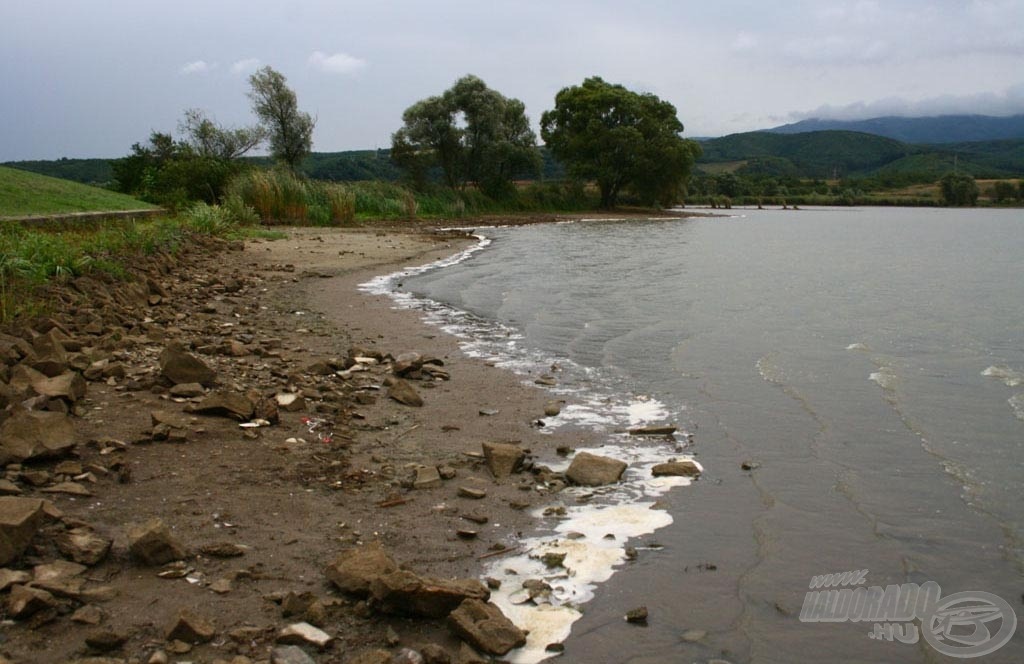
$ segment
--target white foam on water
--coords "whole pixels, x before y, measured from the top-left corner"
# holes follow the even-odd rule
[[[887,391],[894,391],[897,384],[898,378],[893,369],[884,365],[876,372],[870,373],[869,379],[877,384]]]
[[[1016,394],[1007,400],[1013,410],[1016,417],[1022,421],[1024,421],[1024,393]]]
[[[504,660],[521,664],[531,664],[555,655],[544,650],[547,645],[564,641],[581,615],[578,606],[593,598],[597,586],[611,577],[625,561],[627,540],[652,533],[672,523],[672,516],[665,510],[653,509],[653,499],[676,487],[690,485],[689,477],[653,477],[651,467],[671,459],[694,459],[682,453],[689,442],[633,436],[621,432],[627,428],[670,421],[679,411],[653,397],[623,394],[606,370],[581,366],[566,358],[554,357],[523,347],[524,336],[513,328],[434,301],[394,290],[405,278],[464,262],[492,242],[477,234],[478,244],[449,258],[374,278],[359,287],[367,293],[389,295],[397,308],[418,310],[425,321],[456,337],[466,356],[484,359],[521,376],[526,385],[543,373],[554,373],[559,384],[545,389],[569,402],[557,416],[544,418],[544,433],[567,427],[599,432],[607,443],[581,451],[617,458],[630,464],[619,483],[601,487],[571,487],[552,495],[551,502],[534,513],[546,529],[541,535],[517,541],[517,554],[498,558],[489,563],[484,574],[503,580],[491,598],[517,626],[530,631],[526,647],[509,652]],[[554,588],[549,600],[542,603],[512,601],[522,599],[522,580],[543,578]],[[539,558],[548,552],[566,553],[564,568],[548,568]],[[566,513],[555,522],[543,514],[546,507],[563,506]],[[570,463],[569,458],[544,460],[552,470],[563,471]],[[570,532],[584,535],[579,540],[567,537]]]
[[[1007,387],[1016,387],[1024,383],[1024,374],[1015,370],[1006,367],[998,366],[990,366],[980,373],[983,376],[995,378],[1002,381]]]

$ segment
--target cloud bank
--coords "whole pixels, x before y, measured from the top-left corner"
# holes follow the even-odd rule
[[[326,73],[347,75],[358,71],[364,68],[368,64],[363,60],[342,52],[331,54],[327,54],[320,51],[314,51],[310,56],[308,60],[308,64],[315,69]]]

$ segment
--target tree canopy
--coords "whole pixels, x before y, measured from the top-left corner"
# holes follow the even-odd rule
[[[253,110],[261,122],[269,138],[271,152],[275,159],[293,170],[297,170],[302,161],[312,150],[312,134],[316,121],[307,113],[298,110],[296,93],[288,87],[286,77],[266,65],[250,76],[249,80],[251,88],[249,96],[253,104]]]
[[[943,201],[946,205],[959,207],[976,206],[980,191],[974,177],[961,173],[949,173],[940,180],[940,187]]]
[[[206,115],[204,111],[192,108],[185,111],[184,119],[179,123],[179,131],[183,132],[188,143],[199,156],[227,160],[239,158],[256,147],[266,139],[266,129],[259,125],[248,127],[225,127],[218,124]]]
[[[446,185],[452,188],[462,188],[469,182],[476,182],[481,190],[491,196],[502,196],[511,189],[513,179],[520,174],[535,175],[540,170],[541,158],[536,146],[536,137],[529,124],[524,105],[520,100],[508,98],[489,88],[478,76],[466,75],[440,96],[429,97],[410,106],[403,114],[404,126],[392,135],[392,159],[418,187],[425,185],[432,169],[439,169]]]
[[[573,177],[597,181],[603,208],[614,207],[624,189],[631,189],[644,203],[669,205],[677,200],[701,149],[696,142],[680,138],[684,127],[677,117],[675,106],[651,94],[633,92],[620,85],[608,83],[598,77],[590,77],[579,86],[565,87],[556,96],[554,109],[543,114],[541,121],[541,133],[544,141]]]

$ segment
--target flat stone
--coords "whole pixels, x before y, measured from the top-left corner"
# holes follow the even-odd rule
[[[680,460],[655,465],[652,469],[652,475],[656,477],[663,476],[673,476],[694,477],[699,476],[702,472],[702,468],[699,463],[692,460]]]
[[[396,357],[392,366],[393,373],[397,376],[404,376],[421,368],[423,364],[423,357],[420,353],[414,352],[406,352],[400,354]]]
[[[7,600],[7,615],[15,619],[24,619],[42,610],[55,606],[56,602],[52,594],[44,590],[23,585],[13,585]]]
[[[149,565],[162,565],[172,561],[182,559],[187,555],[186,551],[173,536],[165,523],[160,518],[155,518],[143,523],[134,526],[128,530],[129,550],[132,556],[143,563]]]
[[[277,643],[288,645],[312,645],[322,650],[328,646],[334,638],[322,630],[306,622],[300,622],[288,626],[281,630],[277,638]]]
[[[85,641],[87,646],[92,649],[101,652],[107,652],[119,649],[122,646],[128,641],[129,635],[125,633],[118,632],[111,630],[103,630],[86,636]]]
[[[436,488],[442,486],[442,479],[440,474],[436,467],[430,466],[422,466],[416,469],[416,473],[413,485],[414,489],[425,489]]]
[[[371,584],[370,595],[374,605],[384,612],[439,618],[447,615],[467,599],[478,599],[482,601],[489,599],[490,591],[477,579],[460,579],[450,580],[422,577],[412,572],[404,570],[399,570],[375,578]]]
[[[243,556],[246,550],[243,546],[230,542],[218,542],[204,545],[200,547],[200,552],[205,555],[217,558],[230,558]]]
[[[520,468],[525,457],[525,453],[519,446],[512,444],[487,442],[482,445],[485,461],[493,476],[497,479],[507,478]]]
[[[674,434],[678,430],[676,426],[668,425],[663,426],[649,426],[634,428],[629,430],[629,434],[635,436],[662,436]]]
[[[45,493],[56,493],[87,497],[94,495],[84,486],[76,482],[62,482],[55,485],[41,489]]]
[[[458,496],[477,500],[485,498],[487,494],[485,490],[467,486],[459,486],[457,492]]]
[[[372,583],[379,577],[398,570],[398,566],[379,544],[375,542],[341,552],[326,568],[325,574],[332,583],[344,592],[365,596],[370,593]]]
[[[205,643],[211,641],[217,632],[212,623],[205,618],[187,609],[182,609],[179,613],[167,633],[166,640],[179,640],[190,644]]]
[[[23,491],[18,485],[11,481],[6,479],[0,479],[0,496],[4,496],[19,495],[23,493]]]
[[[11,586],[15,584],[26,584],[32,580],[32,575],[25,571],[21,570],[13,570],[3,567],[0,571],[0,592],[7,590]]]
[[[189,419],[185,416],[179,413],[163,410],[157,410],[150,413],[151,424],[155,427],[160,425],[164,425],[171,428],[182,429],[187,429],[190,425]]]
[[[415,407],[422,407],[424,403],[423,399],[409,383],[402,379],[396,379],[392,385],[388,388],[388,396],[392,399],[404,405]]]
[[[598,486],[618,482],[628,465],[624,462],[613,458],[596,455],[586,452],[579,452],[574,457],[566,473],[566,477],[575,484],[586,486]]]
[[[298,412],[306,410],[306,402],[305,398],[298,394],[294,393],[279,393],[274,397],[277,404],[280,409],[286,412]]]
[[[272,649],[270,660],[271,664],[316,664],[315,660],[299,647],[294,645],[284,645]],[[350,660],[350,663],[355,660]]]
[[[169,393],[172,397],[189,398],[199,397],[206,394],[205,388],[199,383],[183,383],[172,386]]]
[[[697,642],[703,640],[707,636],[707,632],[705,630],[695,629],[692,629],[682,632],[681,639],[686,642]]]
[[[6,565],[19,557],[28,546],[41,524],[44,517],[44,500],[5,496],[0,498],[0,565]]]
[[[70,617],[71,621],[82,624],[93,625],[99,625],[104,619],[104,613],[100,608],[93,605],[85,605],[76,610]]]
[[[63,398],[73,403],[84,397],[87,391],[87,384],[84,378],[77,372],[67,372],[54,376],[35,381],[32,386],[38,395],[54,398]]]
[[[69,417],[65,414],[54,412],[16,410],[14,414],[0,426],[0,456],[5,463],[57,457],[67,454],[75,447],[75,436],[74,427]]]
[[[211,386],[216,380],[216,373],[202,361],[192,355],[175,343],[165,348],[159,358],[161,373],[174,384],[198,383],[204,386]]]
[[[77,528],[59,534],[55,539],[56,545],[62,554],[78,563],[91,566],[99,563],[105,558],[111,547],[111,540],[100,536],[88,528]]]
[[[526,642],[526,635],[509,620],[495,604],[474,599],[467,599],[449,614],[447,622],[450,629],[454,634],[480,651],[494,655],[504,655],[514,648],[523,646]]]
[[[250,399],[243,395],[231,392],[215,392],[204,399],[198,404],[185,408],[186,412],[207,415],[215,415],[229,417],[246,422],[253,416],[255,405]]]

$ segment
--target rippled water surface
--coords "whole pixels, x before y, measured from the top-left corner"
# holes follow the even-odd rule
[[[851,210],[737,211],[735,217],[658,221],[600,221],[485,230],[492,243],[462,263],[404,279],[403,289],[471,314],[473,320],[505,330],[517,352],[560,360],[569,368],[565,388],[649,397],[695,436],[691,449],[707,469],[700,482],[668,493],[673,523],[637,543],[656,543],[601,586],[566,642],[566,662],[810,661],[941,661],[927,644],[907,645],[868,639],[869,623],[806,624],[798,619],[810,576],[866,568],[870,586],[936,580],[945,595],[968,590],[996,593],[1024,616],[1024,219],[1022,211],[855,209]],[[1024,626],[1008,645],[979,661],[1024,662]],[[647,627],[627,625],[621,616],[641,603],[651,611]]]

